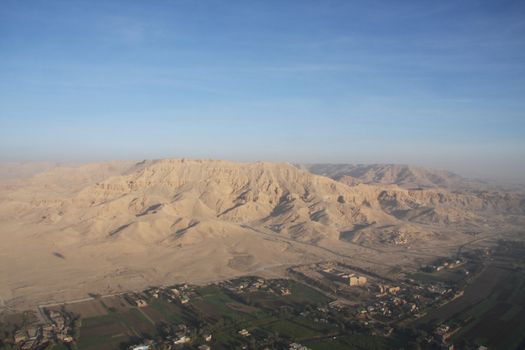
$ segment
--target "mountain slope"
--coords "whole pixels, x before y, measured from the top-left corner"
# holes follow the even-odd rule
[[[117,228],[126,225],[130,228],[134,223],[169,216],[173,222],[171,230],[177,233],[170,238],[180,238],[204,226],[204,222],[250,223],[270,227],[275,231],[292,235],[297,239],[312,240],[331,238],[337,239],[339,227],[376,220],[388,220],[389,216],[379,208],[361,207],[368,195],[364,189],[355,190],[330,179],[313,175],[286,164],[257,163],[245,164],[217,161],[163,160],[128,175],[113,177],[81,190],[71,199],[73,206],[65,204],[59,209],[65,217],[80,215],[82,223],[98,217],[113,218],[107,222]],[[108,227],[103,230],[92,229],[91,235],[102,235],[115,229]],[[122,228],[119,232],[121,236],[127,229]]]

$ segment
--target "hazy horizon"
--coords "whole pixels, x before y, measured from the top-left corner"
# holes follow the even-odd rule
[[[326,159],[322,161],[296,161],[284,159],[259,159],[243,158],[243,159],[223,157],[190,156],[180,155],[171,155],[173,156],[153,157],[130,157],[115,159],[108,158],[75,160],[73,159],[43,159],[37,160],[25,159],[0,159],[0,165],[5,164],[54,164],[60,166],[80,166],[84,164],[109,162],[116,161],[133,161],[140,162],[144,160],[179,159],[208,160],[223,160],[233,162],[249,163],[258,162],[265,162],[286,163],[294,165],[322,164],[335,165],[343,165],[347,164],[358,165],[406,165],[420,167],[430,170],[445,171],[451,172],[469,179],[493,182],[494,184],[509,185],[515,184],[523,185],[525,182],[522,177],[500,176],[496,175],[492,176],[486,173],[474,171],[466,168],[441,166],[433,164],[379,161],[375,162],[371,161],[326,161]]]
[[[0,161],[54,161],[69,162],[176,157],[225,159],[243,161],[269,160],[296,163],[403,163],[450,170],[469,177],[514,181],[525,179],[525,21],[525,3],[517,1],[443,1],[368,2],[338,1],[327,3],[309,1],[267,2],[115,1],[110,2],[68,1],[38,1],[31,2],[5,1],[0,12]]]

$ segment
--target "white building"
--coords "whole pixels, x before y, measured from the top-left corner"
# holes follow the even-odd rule
[[[135,345],[137,346],[133,346],[129,349],[132,350],[149,350],[150,348],[150,346],[148,345]]]

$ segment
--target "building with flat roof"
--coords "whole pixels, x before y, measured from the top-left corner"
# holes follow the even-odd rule
[[[367,282],[367,278],[362,276],[355,276],[355,275],[349,277],[349,285],[352,286],[362,286],[366,284]]]

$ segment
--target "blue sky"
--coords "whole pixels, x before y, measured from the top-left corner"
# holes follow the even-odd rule
[[[223,158],[235,160],[264,160],[306,162],[412,163],[455,170],[468,175],[525,180],[525,1],[319,1],[304,0],[270,1],[157,0],[147,1],[3,0],[0,9],[0,160],[44,160],[79,161],[175,157]]]

